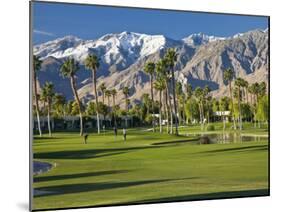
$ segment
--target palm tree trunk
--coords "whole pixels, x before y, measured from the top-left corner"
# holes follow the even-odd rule
[[[96,107],[97,108],[96,112],[97,122],[97,126],[98,134],[100,134],[100,122],[99,118],[98,103],[98,97],[97,92],[96,81],[97,83],[96,78],[96,70],[92,70],[93,74],[94,82],[94,91],[95,95]]]
[[[236,124],[234,114],[234,105],[232,92],[231,81],[229,83],[229,89],[231,101],[232,111],[231,110],[232,114],[233,124],[234,130],[236,130]]]
[[[162,90],[160,90],[160,94],[159,101],[160,99],[159,112],[159,121],[160,133],[162,133]]]
[[[169,111],[167,95],[167,86],[165,89],[165,103],[164,107],[165,105],[164,109],[167,122],[167,133],[169,133],[169,115],[168,111]]]
[[[177,106],[176,98],[175,89],[175,81],[174,72],[173,67],[171,72],[172,74],[172,86],[173,102],[174,106],[175,120],[175,124],[176,130],[175,134],[178,135],[178,124],[177,113],[178,115]]]
[[[150,77],[151,93],[152,105],[152,111],[153,117],[152,121],[153,127],[153,132],[155,132],[155,122],[154,118],[155,120],[154,105],[154,100],[153,85],[153,74],[151,74]]]
[[[239,122],[239,129],[242,130],[242,125],[241,112],[241,108],[240,93],[240,85],[238,88],[238,103],[239,117],[238,116]]]
[[[49,137],[53,136],[52,135],[50,121],[50,102],[48,99],[48,113],[47,117],[48,121],[48,125]]]
[[[167,96],[169,105],[170,119],[170,134],[173,134],[173,118],[172,105],[170,97],[170,92],[168,80],[166,82],[167,92]]]
[[[115,96],[113,96],[113,108],[114,122],[114,127],[117,128],[116,116],[115,109]]]
[[[73,93],[78,106],[80,121],[80,136],[83,136],[83,119],[82,112],[81,103],[79,99],[76,87],[75,81],[73,76],[70,77],[71,82],[71,86],[72,90]]]
[[[33,75],[34,89],[35,103],[36,111],[37,121],[38,129],[40,137],[42,137],[42,133],[41,129],[40,118],[39,107],[38,100],[37,87],[37,83],[36,79],[37,79],[35,71],[34,70]]]

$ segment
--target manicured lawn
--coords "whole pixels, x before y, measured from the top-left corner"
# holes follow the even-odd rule
[[[91,206],[118,204],[200,199],[257,195],[264,195],[268,193],[268,143],[266,137],[259,142],[250,142],[227,144],[221,144],[199,145],[194,142],[183,142],[189,139],[194,141],[194,137],[175,136],[149,132],[140,129],[128,130],[127,141],[123,141],[120,134],[115,142],[112,132],[108,132],[104,135],[89,134],[88,144],[83,144],[82,138],[76,133],[57,133],[51,138],[35,138],[33,147],[35,160],[50,162],[56,165],[48,172],[34,177],[34,189],[46,192],[34,197],[33,209]]]

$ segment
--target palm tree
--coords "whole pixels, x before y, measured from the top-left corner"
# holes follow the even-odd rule
[[[178,113],[177,117],[178,115],[179,125],[181,122],[181,114],[180,99],[183,92],[182,91],[182,84],[180,82],[176,82],[176,86],[175,88],[176,92],[175,90],[176,95],[176,99],[178,107]]]
[[[234,75],[234,72],[230,68],[226,70],[223,73],[223,77],[227,84],[228,84],[229,88],[229,94],[231,101],[231,110],[233,122],[233,126],[236,131],[236,124],[234,114],[234,106],[233,97],[232,90],[232,86],[231,86]]]
[[[115,98],[117,93],[116,89],[112,89],[110,93],[111,93],[112,97],[113,104],[113,108],[114,122],[114,127],[117,128],[116,115],[116,111]]]
[[[65,115],[65,108],[66,100],[64,96],[62,94],[56,93],[54,96],[54,103],[53,103],[55,110],[57,116],[60,117],[64,117]]]
[[[175,88],[175,84],[174,69],[175,63],[177,60],[177,55],[175,50],[170,48],[166,53],[165,57],[167,61],[167,64],[170,69],[171,75],[172,84],[172,88],[173,102],[175,116],[176,115],[178,114],[177,107],[176,99]],[[178,123],[177,116],[175,119],[175,124],[176,130],[175,134],[178,135]]]
[[[164,58],[156,63],[156,69],[157,75],[159,78],[163,78],[165,81],[164,97],[165,97],[164,105],[164,109],[167,122],[167,133],[169,133],[169,110],[171,115],[172,113],[171,109],[169,106],[170,101],[169,92],[169,76],[167,68],[166,60]],[[171,130],[173,125],[172,114],[171,116]]]
[[[68,77],[70,80],[72,91],[75,98],[76,103],[78,107],[80,120],[80,136],[83,136],[83,122],[82,111],[82,107],[81,102],[78,95],[77,90],[75,79],[75,75],[78,70],[79,70],[79,66],[77,62],[72,58],[68,58],[63,64],[60,69],[60,71],[63,77]]]
[[[201,126],[201,130],[203,130],[204,116],[204,111],[203,100],[204,92],[202,88],[201,87],[197,87],[194,92],[194,94],[197,100],[199,109],[200,120]]]
[[[193,93],[193,89],[191,85],[191,84],[188,83],[186,86],[186,90],[185,88],[186,92],[186,102],[190,100],[193,94],[192,91]],[[188,119],[184,118],[187,119],[184,121],[188,123]],[[192,121],[192,117],[191,118],[191,123]],[[185,112],[184,115],[186,114]],[[192,113],[190,114],[192,115]]]
[[[212,99],[211,100],[211,96],[208,96],[211,91],[211,90],[208,85],[206,85],[203,90],[203,102],[206,102],[205,106],[206,104],[207,106],[207,122],[209,125],[210,113],[209,115],[210,111],[210,103]]]
[[[109,90],[105,90],[105,97],[107,97],[108,105],[108,107],[110,107],[110,103],[111,91]]]
[[[105,94],[106,88],[105,83],[102,83],[99,88],[102,93],[102,101],[104,105],[105,96]]]
[[[152,109],[153,117],[152,121],[153,127],[153,132],[155,132],[155,128],[154,117],[155,119],[154,110],[154,99],[153,84],[154,78],[155,68],[155,64],[152,62],[147,62],[145,65],[144,69],[147,74],[149,74],[150,78],[151,95],[152,103]]]
[[[33,58],[33,81],[34,91],[35,107],[37,119],[38,129],[40,137],[42,136],[42,134],[40,122],[40,116],[39,109],[38,98],[37,83],[40,83],[37,80],[37,73],[41,68],[42,61],[38,57],[34,55]]]
[[[123,91],[123,93],[125,97],[125,106],[126,114],[125,123],[127,129],[128,127],[127,118],[129,107],[129,103],[128,99],[129,93],[129,88],[126,86],[125,86],[122,91]]]
[[[243,86],[244,82],[244,80],[243,79],[239,77],[239,79],[238,77],[235,81],[235,87],[236,85],[238,92],[237,90],[238,94],[237,92],[238,104],[238,109],[239,115],[238,119],[240,124],[239,125],[240,130],[242,130],[242,124],[241,109],[241,95],[240,97],[241,91],[241,87]]]
[[[159,105],[160,103],[159,108],[159,119],[160,133],[162,133],[162,93],[163,91],[166,87],[165,79],[163,78],[159,78],[155,81],[154,85],[155,89],[159,91]]]
[[[103,105],[105,105],[104,100],[105,102],[105,94],[106,88],[105,83],[102,83],[99,88],[102,93],[102,101]],[[103,122],[105,119],[105,114],[107,113],[102,113],[103,115]],[[103,108],[104,110],[104,107],[100,107]]]
[[[52,134],[50,122],[50,114],[51,110],[52,100],[54,96],[54,87],[53,83],[49,82],[46,82],[44,86],[43,85],[42,94],[44,96],[47,101],[47,111],[48,127],[49,135],[51,138]]]
[[[100,66],[99,59],[96,55],[92,54],[93,55],[88,55],[88,56],[85,61],[85,64],[86,68],[92,71],[93,82],[94,86],[94,90],[96,105],[98,106],[99,105],[98,101],[97,86],[97,70],[99,67]],[[98,134],[100,134],[100,128],[99,111],[97,106],[97,109],[96,114],[97,120],[97,124]]]

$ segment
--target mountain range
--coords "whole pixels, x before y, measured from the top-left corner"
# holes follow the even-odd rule
[[[225,69],[230,68],[234,69],[235,77],[242,77],[248,80],[250,83],[263,81],[268,82],[269,63],[268,30],[261,30],[257,29],[243,33],[239,33],[230,37],[218,37],[206,35],[202,33],[194,34],[180,40],[175,40],[162,35],[150,35],[132,32],[127,32],[107,34],[97,39],[91,40],[85,40],[72,36],[68,36],[33,46],[33,54],[39,56],[42,61],[42,67],[38,77],[41,86],[45,81],[52,81],[55,85],[56,92],[64,94],[68,100],[73,99],[73,96],[70,85],[69,80],[62,77],[59,72],[60,67],[67,58],[71,57],[75,59],[79,62],[80,69],[77,73],[76,81],[77,81],[79,95],[83,102],[93,99],[93,87],[91,79],[91,72],[85,69],[83,62],[87,56],[92,53],[96,54],[100,59],[100,66],[97,72],[98,76],[98,87],[103,81],[108,89],[114,88],[121,93],[117,97],[117,103],[123,103],[123,96],[121,91],[124,86],[128,86],[130,90],[130,98],[132,102],[139,101],[143,93],[149,93],[149,76],[146,75],[143,69],[146,62],[151,61],[157,62],[164,54],[168,48],[173,48],[177,51],[178,57],[175,67],[175,72],[176,80],[182,82],[183,84],[190,83],[193,87],[209,85],[214,96],[226,95],[226,86],[222,76]]]

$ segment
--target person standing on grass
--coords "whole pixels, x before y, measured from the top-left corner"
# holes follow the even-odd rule
[[[123,136],[125,142],[126,140],[126,130],[127,129],[123,128]]]
[[[115,139],[116,141],[117,135],[117,129],[118,128],[114,127],[114,131]]]

